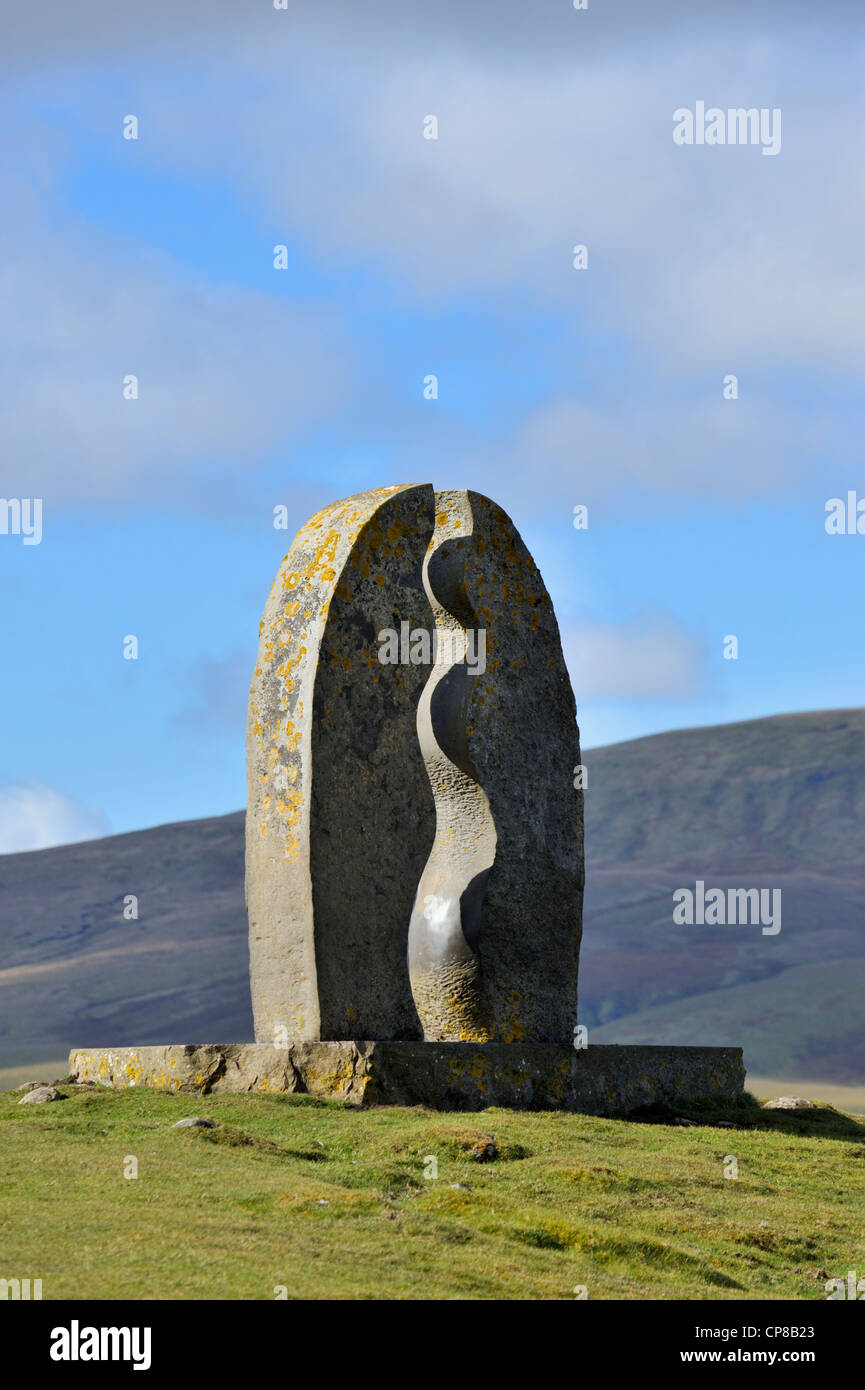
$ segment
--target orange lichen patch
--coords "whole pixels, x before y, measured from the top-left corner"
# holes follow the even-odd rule
[[[476,1082],[477,1088],[482,1094],[486,1094],[486,1080],[489,1074],[489,1065],[486,1058],[481,1054],[476,1054],[473,1060],[471,1074]],[[489,1035],[484,1029],[484,1036],[476,1040],[480,1042],[485,1042],[489,1041]]]
[[[509,1043],[517,1041],[524,1041],[525,1034],[523,1025],[517,1013],[520,1003],[520,993],[514,990],[509,997],[509,1001],[512,1011],[511,1017],[502,1024],[502,1037],[504,1042]]]
[[[301,790],[286,793],[286,796],[277,799],[275,807],[276,812],[285,819],[289,827],[294,825],[302,813],[303,797]]]
[[[300,730],[295,730],[293,722],[289,720],[286,721],[285,742],[288,750],[294,752],[297,748],[301,738],[301,734]]]
[[[490,1041],[490,1032],[484,1027],[478,1027],[474,1028],[461,1028],[458,1038],[458,1041],[465,1043],[476,1043],[483,1044]],[[485,1085],[479,1082],[479,1089],[485,1091]]]

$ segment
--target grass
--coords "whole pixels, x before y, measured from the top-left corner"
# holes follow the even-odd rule
[[[13,1089],[35,1079],[50,1079],[64,1074],[68,1067],[68,1053],[65,1057],[33,1060],[31,1056],[23,1063],[0,1068],[0,1092]]]
[[[828,1103],[837,1109],[856,1115],[865,1115],[865,1085],[850,1085],[811,1079],[794,1080],[756,1075],[749,1071],[747,1081],[750,1092],[759,1099],[782,1096],[799,1096]]]
[[[65,1087],[67,1100],[19,1109],[20,1093],[0,1093],[0,1278],[42,1278],[45,1299],[272,1299],[283,1285],[289,1298],[392,1299],[569,1299],[584,1285],[590,1299],[823,1299],[826,1279],[865,1269],[865,1122],[823,1106],[805,1112],[766,1112],[749,1097],[740,1106],[683,1106],[679,1113],[699,1120],[697,1127],[677,1127],[663,1109],[639,1122],[554,1113],[489,1110],[473,1115],[390,1108],[357,1111],[305,1096],[171,1096],[152,1091]],[[215,1120],[218,1128],[173,1130],[173,1122],[191,1114]],[[470,1151],[493,1135],[499,1157],[479,1163]],[[724,1177],[731,1155],[738,1161],[738,1179]],[[123,1177],[136,1159],[138,1178]]]

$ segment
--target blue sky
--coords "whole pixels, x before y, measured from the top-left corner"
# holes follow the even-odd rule
[[[0,496],[43,498],[42,543],[0,534],[5,738],[0,756],[0,853],[228,811],[244,804],[244,704],[264,598],[291,536],[272,527],[273,506],[287,506],[292,534],[313,510],[343,495],[394,481],[475,487],[505,506],[534,553],[557,609],[586,748],[671,728],[860,703],[865,671],[861,617],[865,536],[826,536],[825,501],[865,487],[862,462],[865,275],[862,258],[861,21],[796,5],[740,6],[692,19],[670,4],[519,5],[346,4],[280,13],[263,4],[152,5],[144,19],[86,0],[71,15],[52,3],[4,19],[0,239]],[[672,111],[695,104],[781,108],[782,150],[674,146]],[[140,377],[139,400],[121,396],[127,372]],[[138,115],[139,140],[122,139],[123,117]],[[589,506],[588,530],[573,530],[574,504]],[[572,269],[574,244],[589,246],[588,269]],[[739,636],[739,661],[722,658],[726,634]],[[139,660],[123,660],[123,637],[139,637]],[[722,398],[725,374],[738,375],[739,399]],[[438,375],[439,400],[422,398],[426,374]],[[273,269],[274,245],[288,247],[288,270]],[[422,138],[427,114],[439,118],[439,139]]]

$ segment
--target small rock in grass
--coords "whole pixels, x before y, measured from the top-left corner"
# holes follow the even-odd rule
[[[499,1153],[493,1135],[486,1135],[472,1148],[470,1156],[476,1161],[483,1162],[492,1161],[499,1157]]]
[[[181,1120],[172,1125],[171,1128],[191,1127],[212,1128],[216,1128],[216,1123],[210,1119],[195,1117],[189,1117]]]
[[[467,1192],[471,1192],[471,1188],[465,1184],[456,1182],[448,1185],[450,1190],[454,1190]]]
[[[714,1123],[716,1127],[730,1128],[734,1128],[736,1127],[734,1123],[730,1121],[726,1120],[719,1120]]]
[[[37,1084],[34,1088],[28,1091],[17,1103],[21,1105],[46,1103],[66,1098],[64,1094],[51,1085],[43,1084]]]
[[[800,1097],[785,1096],[772,1099],[765,1103],[764,1108],[771,1110],[794,1110],[814,1108],[813,1103],[807,1099]]]
[[[696,1127],[698,1122],[688,1118],[682,1117],[677,1117],[673,1120],[673,1124],[677,1126]]]

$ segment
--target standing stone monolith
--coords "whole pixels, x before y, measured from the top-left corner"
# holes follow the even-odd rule
[[[280,570],[265,609],[250,699],[248,746],[247,879],[253,1007],[258,1042],[341,1039],[566,1043],[576,1023],[582,885],[582,793],[574,789],[573,772],[580,759],[575,706],[550,599],[533,560],[507,515],[487,498],[464,490],[439,492],[420,484],[363,493],[322,511],[301,530]]]
[[[411,991],[407,961],[408,926],[418,882],[434,838],[434,808],[416,734],[416,706],[431,667],[421,661],[385,666],[379,660],[379,633],[386,629],[430,629],[432,618],[422,579],[423,560],[434,529],[434,492],[429,485],[384,487],[338,502],[318,513],[299,532],[275,579],[261,622],[258,658],[251,685],[247,737],[248,801],[246,833],[246,880],[255,1040],[286,1045],[292,1039],[420,1039],[422,1032]]]
[[[478,493],[412,484],[368,491],[322,510],[301,529],[277,575],[264,611],[249,704],[246,886],[256,1043],[74,1048],[69,1069],[76,1080],[114,1086],[153,1086],[171,1092],[305,1092],[360,1105],[418,1105],[475,1111],[492,1105],[614,1114],[711,1095],[729,1101],[741,1097],[745,1076],[740,1047],[574,1046],[583,882],[583,803],[573,775],[580,762],[575,706],[552,605],[536,566],[506,513]]]

